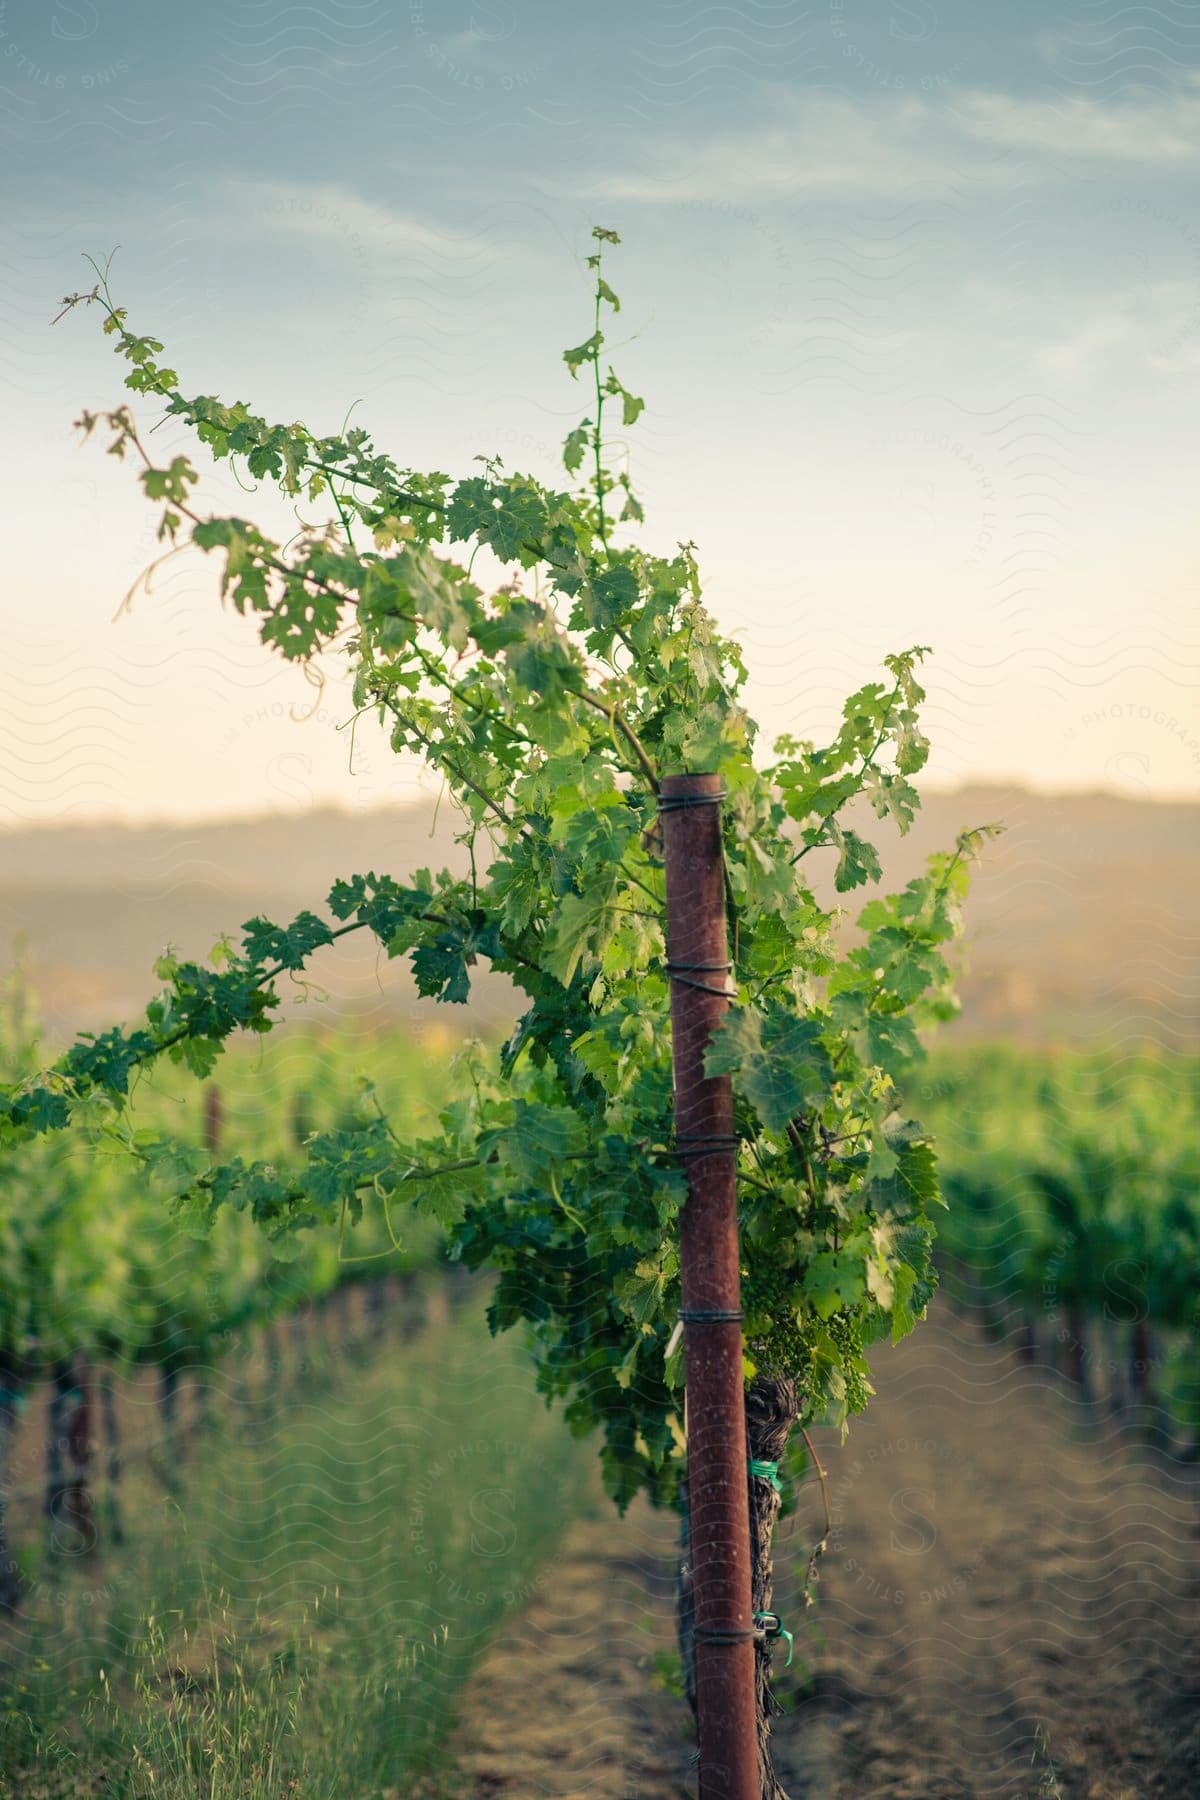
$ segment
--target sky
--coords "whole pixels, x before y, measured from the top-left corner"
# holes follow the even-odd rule
[[[401,463],[465,474],[482,454],[557,482],[560,442],[586,407],[560,356],[590,330],[586,257],[594,222],[621,232],[609,273],[623,301],[611,359],[648,408],[628,441],[653,548],[696,542],[710,606],[744,644],[763,729],[820,739],[887,651],[927,643],[932,785],[995,781],[1164,799],[1195,796],[1200,769],[1196,404],[1200,359],[1200,11],[1196,7],[865,0],[507,4],[500,0],[215,0],[203,6],[106,0],[0,0],[0,480],[6,524],[5,655],[0,661],[0,825],[160,819],[391,803],[423,792],[422,772],[358,728],[336,665],[319,694],[259,647],[251,626],[220,606],[212,559],[175,558],[118,618],[122,596],[159,547],[132,474],[71,430],[81,408],[116,405],[124,390],[95,312],[50,325],[63,295],[91,281],[83,255],[114,256],[111,285],[135,328],[162,337],[183,385],[329,432],[352,412]],[[203,458],[202,504],[279,522],[285,515]],[[185,449],[170,424],[152,441]]]

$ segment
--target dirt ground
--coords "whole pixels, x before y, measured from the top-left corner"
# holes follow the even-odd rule
[[[690,1791],[683,1781],[692,1745],[685,1741],[686,1705],[666,1692],[657,1671],[673,1653],[674,1570],[670,1557],[674,1520],[638,1505],[623,1521],[599,1494],[591,1513],[574,1526],[537,1578],[535,1592],[525,1613],[491,1645],[462,1699],[461,1720],[446,1751],[446,1777],[422,1789],[418,1800],[504,1795],[512,1800],[674,1800]]]
[[[827,1469],[833,1529],[810,1629],[796,1637],[808,1671],[781,1671],[780,1690],[789,1712],[778,1727],[779,1762],[793,1800],[958,1800],[962,1797],[1062,1796],[1062,1800],[1139,1800],[1200,1794],[1200,1571],[1197,1469],[1164,1459],[1074,1400],[1050,1371],[1028,1366],[943,1310],[903,1346],[876,1352],[877,1399],[842,1447],[827,1433],[817,1444]],[[671,1649],[673,1520],[636,1508],[623,1523],[599,1509],[571,1532],[518,1622],[494,1644],[474,1678],[447,1758],[455,1794],[567,1800],[661,1800],[692,1794],[684,1704],[652,1684]],[[815,1484],[809,1484],[800,1512],[784,1525],[778,1564],[801,1569],[821,1519]],[[794,1578],[780,1589],[786,1622],[797,1625]]]

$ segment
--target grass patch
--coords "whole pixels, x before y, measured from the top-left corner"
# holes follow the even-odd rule
[[[536,1587],[562,1527],[584,1499],[590,1460],[536,1395],[519,1338],[489,1339],[480,1307],[410,1343],[384,1347],[375,1363],[264,1426],[250,1410],[198,1441],[177,1496],[168,1498],[145,1471],[126,1479],[126,1545],[85,1563],[44,1564],[23,1613],[5,1628],[6,1693],[0,1725],[0,1794],[39,1800],[90,1793],[213,1800],[398,1796],[431,1767],[476,1660],[494,1630]]]

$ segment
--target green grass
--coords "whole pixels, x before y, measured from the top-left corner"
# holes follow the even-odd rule
[[[20,1619],[6,1631],[4,1712],[0,1725],[0,1794],[31,1797],[88,1794],[218,1799],[302,1795],[308,1800],[407,1794],[419,1773],[438,1766],[439,1746],[469,1683],[471,1667],[497,1625],[529,1596],[566,1520],[583,1500],[589,1459],[535,1394],[519,1340],[488,1338],[478,1298],[466,1314],[410,1343],[383,1347],[375,1364],[285,1414],[266,1432],[232,1426],[197,1441],[178,1498],[168,1499],[144,1473],[125,1496],[128,1545],[92,1562],[44,1570]]]

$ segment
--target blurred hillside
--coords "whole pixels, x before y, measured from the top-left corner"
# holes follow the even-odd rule
[[[960,827],[998,820],[1007,830],[987,851],[969,907],[970,930],[962,955],[963,1018],[952,1030],[959,1037],[1011,1036],[1031,1042],[1200,1042],[1200,935],[1195,898],[1200,874],[1200,806],[1149,803],[1102,795],[1037,796],[1016,788],[974,787],[929,797],[916,827],[904,841],[877,827],[889,885],[909,880],[928,851],[949,845]],[[420,866],[467,868],[451,809],[421,806],[353,814],[328,810],[204,826],[35,828],[0,834],[0,958],[7,963],[21,940],[52,1037],[130,1017],[153,992],[152,960],[169,943],[187,954],[207,956],[217,936],[260,912],[280,920],[319,902],[337,876],[372,869],[401,875]],[[390,964],[377,948],[354,937],[322,954],[314,971],[321,988],[295,998],[308,1014],[353,1013],[363,1025],[404,1020],[478,1025],[510,1018],[516,1002],[504,980],[483,976],[470,1015],[417,1000],[404,967]]]

